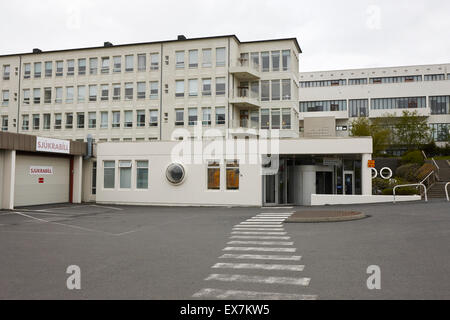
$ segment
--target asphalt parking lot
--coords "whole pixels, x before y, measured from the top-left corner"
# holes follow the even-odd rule
[[[186,208],[85,205],[57,205],[21,208],[13,212],[0,211],[0,299],[213,299],[217,298],[318,299],[450,299],[450,249],[450,204],[442,201],[435,201],[428,203],[414,203],[352,206],[342,206],[337,209],[362,211],[370,218],[349,222],[310,224],[284,224],[282,220],[296,210],[326,210],[331,208]],[[67,290],[66,281],[69,276],[65,271],[72,265],[80,266],[81,274],[81,290]],[[366,282],[368,277],[367,268],[372,265],[379,266],[381,273],[381,290],[368,290]]]

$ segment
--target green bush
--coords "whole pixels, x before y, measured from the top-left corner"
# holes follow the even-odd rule
[[[396,195],[415,195],[419,194],[419,191],[414,187],[404,187],[402,188],[398,188],[396,191]],[[383,195],[393,195],[393,188],[386,188],[388,189],[384,189],[382,192]]]
[[[425,161],[421,151],[413,151],[406,154],[402,157],[402,163],[405,164],[414,164],[423,165]]]
[[[408,163],[410,164],[403,165],[397,168],[396,172],[396,176],[401,178],[407,181],[411,181],[416,182],[417,180],[416,176],[418,171],[421,167],[419,164],[413,163]]]

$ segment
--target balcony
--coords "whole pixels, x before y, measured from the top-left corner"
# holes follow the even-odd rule
[[[255,81],[260,79],[261,78],[259,70],[259,66],[251,62],[247,59],[243,59],[241,58],[231,63],[230,69],[230,73],[232,74],[238,79],[245,81]]]
[[[232,97],[230,99],[230,103],[236,106],[243,108],[260,108],[261,104],[258,93],[252,92],[250,92],[249,88],[245,87],[241,87],[237,89],[237,91],[233,93]]]

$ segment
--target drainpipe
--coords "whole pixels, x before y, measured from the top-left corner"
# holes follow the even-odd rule
[[[21,95],[21,78],[22,60],[22,56],[19,56],[19,65],[18,78],[19,76],[18,85],[18,93],[17,97],[18,101],[17,106],[17,114],[16,125],[17,133],[19,133],[20,117],[20,113]]]
[[[159,140],[162,141],[162,134],[163,114],[163,92],[165,92],[165,90],[163,87],[163,55],[164,57],[163,50],[163,43],[161,43],[160,51],[161,53],[161,57],[160,62],[161,60],[160,69],[161,67],[160,74],[160,119],[159,118],[160,133]]]

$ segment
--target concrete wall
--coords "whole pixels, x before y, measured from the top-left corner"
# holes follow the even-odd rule
[[[356,195],[321,195],[311,194],[311,206],[336,205],[362,204],[390,203],[394,202],[394,196],[378,196]],[[418,196],[395,196],[396,202],[420,201],[422,197]]]

